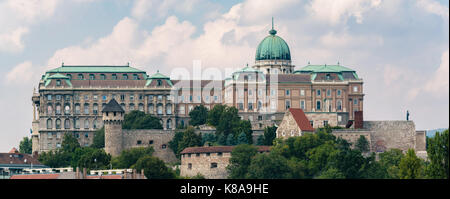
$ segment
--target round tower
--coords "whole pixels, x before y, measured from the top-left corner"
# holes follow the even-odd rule
[[[112,156],[116,156],[120,155],[120,154],[123,149],[122,123],[123,123],[125,111],[124,111],[114,98],[103,108],[102,112],[105,134],[105,152],[110,154]]]

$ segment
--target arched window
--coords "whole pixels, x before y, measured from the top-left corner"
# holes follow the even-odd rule
[[[343,101],[339,100],[337,102],[337,110],[342,110],[342,102]]]
[[[95,75],[94,74],[90,74],[89,77],[90,80],[95,80]]]
[[[259,99],[258,103],[257,107],[258,105],[257,109],[260,110],[262,109],[262,100],[261,102]]]
[[[47,107],[47,114],[49,114],[49,115],[53,113],[53,109],[52,104],[48,104]]]
[[[55,123],[56,123],[56,129],[60,129],[61,127],[61,120],[59,119],[57,119]]]
[[[85,129],[89,129],[89,120],[87,119],[85,119],[84,123],[84,127]]]
[[[317,101],[316,104],[316,109],[319,110],[321,109],[321,101]]]
[[[96,129],[98,128],[98,124],[97,119],[94,119],[93,124],[93,128]]]
[[[64,124],[64,128],[66,129],[70,129],[70,120],[68,119],[66,119]]]
[[[75,106],[75,114],[80,114],[80,106],[81,105],[77,104]]]
[[[172,114],[172,104],[167,104],[166,107],[166,114]]]
[[[150,114],[154,114],[154,105],[152,104],[148,104],[148,113]]]
[[[130,105],[129,103],[129,109],[130,111],[134,111],[135,110],[135,106],[132,102]]]
[[[128,75],[127,74],[123,74],[123,80],[128,80]]]
[[[139,104],[138,106],[138,110],[144,112],[144,105],[143,104]]]
[[[74,127],[75,129],[79,129],[80,127],[80,122],[78,118],[74,119]]]
[[[84,104],[84,114],[89,114],[89,104],[85,103],[87,104]]]
[[[48,119],[47,122],[47,129],[52,129],[53,128],[52,124],[52,120],[50,119]]]
[[[173,120],[169,119],[167,121],[167,127],[166,125],[167,129],[171,129],[172,127],[172,121]]]
[[[98,104],[94,103],[96,104],[93,104],[93,114],[98,114]]]
[[[57,115],[61,114],[61,106],[62,105],[58,104],[56,106],[56,112],[55,110],[56,114],[59,114]]]
[[[101,74],[100,77],[101,80],[106,80],[106,75],[105,74]]]
[[[162,81],[161,80],[157,80],[157,86],[162,86]]]
[[[163,105],[162,104],[158,104],[157,107],[157,114],[163,114]]]
[[[84,78],[83,74],[78,74],[78,79],[83,80]]]
[[[64,107],[65,114],[70,114],[70,104],[65,104],[65,109]]]

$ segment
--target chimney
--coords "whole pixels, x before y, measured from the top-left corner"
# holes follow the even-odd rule
[[[87,177],[87,172],[86,168],[83,168],[83,179],[86,179]]]
[[[76,179],[80,179],[80,174],[79,167],[76,167]]]
[[[363,111],[356,111],[354,112],[355,118],[354,116],[355,122],[354,128],[357,129],[362,129],[363,127]]]

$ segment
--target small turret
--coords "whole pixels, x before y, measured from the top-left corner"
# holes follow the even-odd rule
[[[113,99],[102,109],[104,127],[105,133],[105,152],[111,154],[111,156],[119,156],[123,148],[122,124],[124,119],[125,112],[115,99]]]

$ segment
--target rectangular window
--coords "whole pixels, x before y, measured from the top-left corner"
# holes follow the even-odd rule
[[[62,99],[61,95],[56,95],[56,100],[59,101]]]
[[[337,91],[337,96],[341,96],[341,90],[339,88]]]
[[[106,101],[107,100],[107,96],[105,95],[103,95],[102,98],[103,101]]]
[[[288,100],[287,99],[285,103],[286,105],[285,109],[286,107],[286,110],[290,108],[290,101]]]
[[[50,101],[52,100],[52,95],[47,95],[47,100]]]
[[[145,95],[139,94],[139,100],[143,100],[144,96]]]
[[[123,94],[120,95],[120,100],[123,101],[125,100],[125,95]]]
[[[286,90],[286,96],[290,96],[290,90]]]
[[[130,101],[134,101],[134,94],[130,94],[129,99]]]
[[[84,100],[89,100],[89,95],[85,95],[84,98]]]
[[[317,101],[316,104],[316,109],[319,110],[321,109],[321,101]]]
[[[93,95],[93,100],[98,100],[98,95]]]
[[[353,92],[358,92],[358,87],[356,86],[353,87]]]
[[[158,101],[162,101],[163,98],[162,95],[158,95],[157,99]],[[192,95],[191,97],[191,102],[192,100]]]
[[[328,89],[327,92],[327,96],[331,96],[331,89]]]
[[[116,74],[112,74],[112,80],[117,80],[117,75]]]
[[[305,109],[305,101],[303,100],[301,101],[300,102],[300,107],[301,109]]]
[[[326,126],[328,126],[328,121],[323,121],[323,125]]]
[[[357,105],[358,104],[358,100],[356,99],[354,99],[354,105]]]
[[[61,80],[56,80],[56,86],[61,86]]]
[[[322,90],[318,89],[317,89],[316,93],[317,91],[317,96],[321,96],[321,91]]]
[[[305,90],[301,89],[300,91],[300,95],[303,96],[305,96]]]
[[[209,168],[217,168],[217,163],[211,163],[211,167]]]

